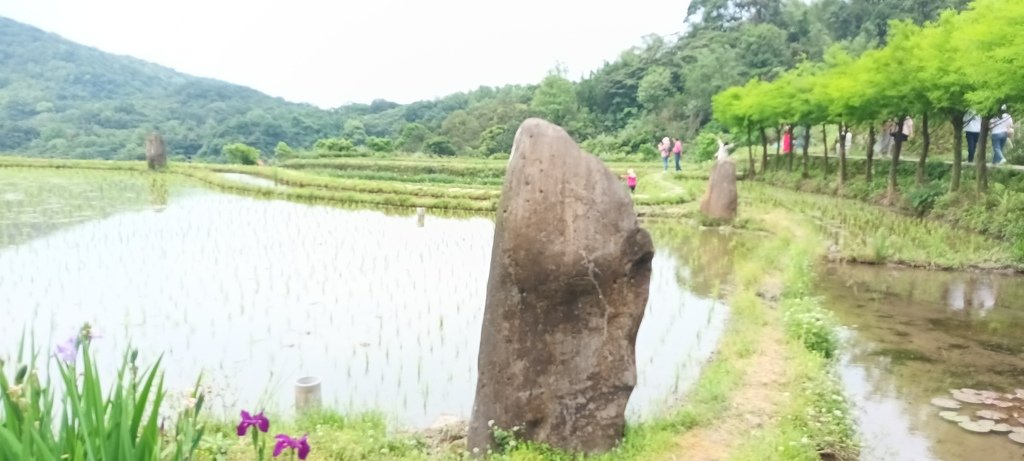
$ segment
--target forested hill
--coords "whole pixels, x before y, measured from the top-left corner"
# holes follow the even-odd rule
[[[30,26],[0,16],[0,152],[68,157],[136,158],[142,154],[144,135],[154,130],[164,133],[172,152],[219,156],[221,144],[241,141],[271,150],[278,141],[306,145],[341,130],[338,117],[312,106],[291,103],[248,88],[214,80],[193,77],[131,57],[113,55],[72,42]]]
[[[335,137],[321,146],[362,146],[375,150],[422,151],[439,154],[491,154],[509,151],[516,126],[527,116],[541,116],[563,126],[590,151],[604,155],[656,154],[653,146],[662,136],[673,135],[692,143],[703,129],[714,144],[711,98],[722,90],[755,79],[771,81],[802,62],[822,60],[828,47],[839,45],[854,56],[885,43],[890,19],[907,19],[919,24],[934,19],[946,8],[964,8],[966,0],[691,0],[687,17],[663,18],[686,26],[687,34],[674,38],[647,36],[641,45],[622,51],[618,58],[575,80],[558,68],[536,85],[488,87],[404,105],[378,100],[370,104],[354,104],[327,111],[312,106],[289,103],[240,86],[187,76],[163,67],[81,46],[34,28],[0,18],[0,151],[31,155],[116,158],[140,158],[144,136],[155,129],[164,135],[172,154],[197,154],[219,160],[222,145],[239,141],[257,147],[265,157],[273,156],[278,141],[297,148],[311,148],[318,139]]]

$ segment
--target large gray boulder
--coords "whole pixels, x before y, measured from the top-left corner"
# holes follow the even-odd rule
[[[162,169],[162,168],[166,167],[166,147],[163,138],[158,134],[153,134],[146,138],[146,156],[148,168],[152,170]]]
[[[716,160],[711,172],[707,189],[700,203],[700,210],[707,217],[722,221],[731,221],[735,219],[738,209],[738,197],[736,173],[737,169],[735,162],[728,156],[728,149],[732,146],[724,145],[719,139],[719,149],[716,155]]]
[[[635,342],[648,297],[653,247],[649,234],[639,226],[627,188],[594,156],[584,153],[563,129],[542,119],[524,120],[516,134],[497,213],[478,363],[479,374],[469,433],[469,448],[481,454],[493,446],[493,428],[516,429],[517,436],[572,452],[597,453],[611,450],[623,437],[626,403],[636,383]]]

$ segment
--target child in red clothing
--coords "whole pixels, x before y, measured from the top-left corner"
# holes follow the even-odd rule
[[[632,194],[633,194],[637,185],[637,175],[633,169],[629,169],[626,175],[622,176],[627,179],[627,184]]]

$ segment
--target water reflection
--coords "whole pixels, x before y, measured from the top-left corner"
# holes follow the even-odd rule
[[[218,173],[220,176],[230,180],[245,184],[272,188],[281,186],[276,181],[248,174],[239,173],[221,172],[223,173]]]
[[[721,296],[721,289],[732,283],[735,260],[734,248],[738,241],[738,237],[727,232],[716,229],[698,230],[692,227],[677,223],[652,221],[647,226],[655,240],[660,242],[659,250],[668,251],[677,258],[685,262],[685,269],[679,272],[679,282],[690,289],[693,293],[703,297],[716,298]]]
[[[152,208],[155,212],[162,212],[167,206],[169,194],[169,190],[166,179],[162,177],[152,177],[149,184],[150,201]]]
[[[939,410],[928,403],[933,397],[948,395],[948,389],[966,387],[1007,392],[1024,386],[1024,339],[1019,332],[1024,323],[1024,285],[1020,278],[993,274],[944,272],[853,265],[829,267],[822,276],[819,288],[829,306],[846,326],[846,345],[840,368],[842,380],[847,393],[856,406],[865,446],[863,460],[904,460],[1019,459],[1024,453],[1024,449],[1000,435],[970,433],[936,416]]]
[[[953,278],[949,283],[947,291],[947,304],[950,309],[956,311],[963,311],[967,308],[983,317],[996,306],[997,288],[992,276],[965,276]]]
[[[152,205],[160,201],[159,188],[147,181],[147,175],[121,172],[52,170],[5,168],[0,176],[0,248],[25,242],[90,220],[108,216],[121,211],[146,209],[147,203]]]

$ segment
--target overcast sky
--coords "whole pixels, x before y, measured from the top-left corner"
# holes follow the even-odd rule
[[[624,49],[641,43],[642,36],[653,33],[665,35],[681,32],[689,0],[639,0],[608,2],[577,0],[527,0],[505,1],[471,0],[175,0],[0,0],[0,14],[108,52],[130,55],[194,75],[214,78],[247,86],[293,101],[311,103],[327,108],[350,102],[364,102],[382,98],[402,103],[433,98],[486,85],[495,86],[510,83],[537,83],[560,61],[567,65],[572,80],[616,58]]]

